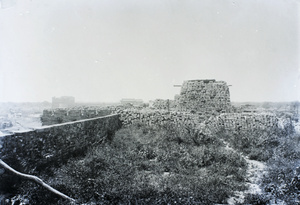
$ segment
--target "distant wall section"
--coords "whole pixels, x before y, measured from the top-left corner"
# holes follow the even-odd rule
[[[84,119],[88,119],[98,117],[104,116],[112,114],[112,110],[105,108],[97,108],[91,107],[93,108],[87,107],[73,107],[75,108],[70,108],[52,109],[44,110],[42,115],[41,118],[42,125],[49,125],[58,124],[62,123],[75,121]]]

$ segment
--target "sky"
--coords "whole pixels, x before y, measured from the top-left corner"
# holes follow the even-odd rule
[[[74,96],[76,101],[85,102],[116,102],[123,98],[133,98],[146,100],[163,99],[174,99],[175,95],[180,93],[180,88],[173,86],[182,84],[184,80],[203,79],[213,79],[226,81],[230,86],[231,101],[239,102],[252,101],[291,101],[300,100],[300,43],[299,39],[300,17],[300,0],[184,0],[74,0],[1,0],[0,15],[0,102],[27,102],[50,101],[52,97]]]

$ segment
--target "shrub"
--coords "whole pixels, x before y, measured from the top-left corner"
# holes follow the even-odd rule
[[[98,203],[104,204],[125,203],[159,204],[176,203],[186,204],[191,203],[205,204],[226,203],[226,199],[232,195],[234,191],[247,189],[244,185],[247,164],[240,154],[226,148],[217,136],[204,135],[193,131],[169,125],[155,128],[143,125],[132,126],[121,129],[105,143],[100,144],[90,149],[84,158],[69,160],[67,164],[55,170],[53,176],[47,176],[46,181],[56,188],[81,202]],[[29,187],[31,205],[40,202],[45,195],[39,197],[31,191],[42,193]]]
[[[246,202],[252,204],[275,204],[273,203],[300,204],[300,170],[299,166],[300,162],[300,135],[294,133],[292,134],[282,135],[277,138],[277,146],[273,150],[271,157],[268,157],[266,174],[264,174],[262,184],[261,186],[264,192],[260,195],[250,195],[246,197]]]

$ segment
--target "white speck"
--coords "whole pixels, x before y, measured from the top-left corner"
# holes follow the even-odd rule
[[[169,172],[165,172],[164,171],[163,176],[169,176],[171,174]]]
[[[103,60],[95,60],[94,63],[98,63],[103,62]]]
[[[219,14],[219,11],[217,11],[217,14]]]

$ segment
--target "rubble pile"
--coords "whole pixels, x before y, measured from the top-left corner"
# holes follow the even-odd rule
[[[230,112],[231,106],[229,89],[226,82],[222,81],[210,80],[190,80],[184,82],[181,88],[180,95],[175,98],[177,109],[181,111],[204,112],[210,113],[215,112],[221,113]]]

